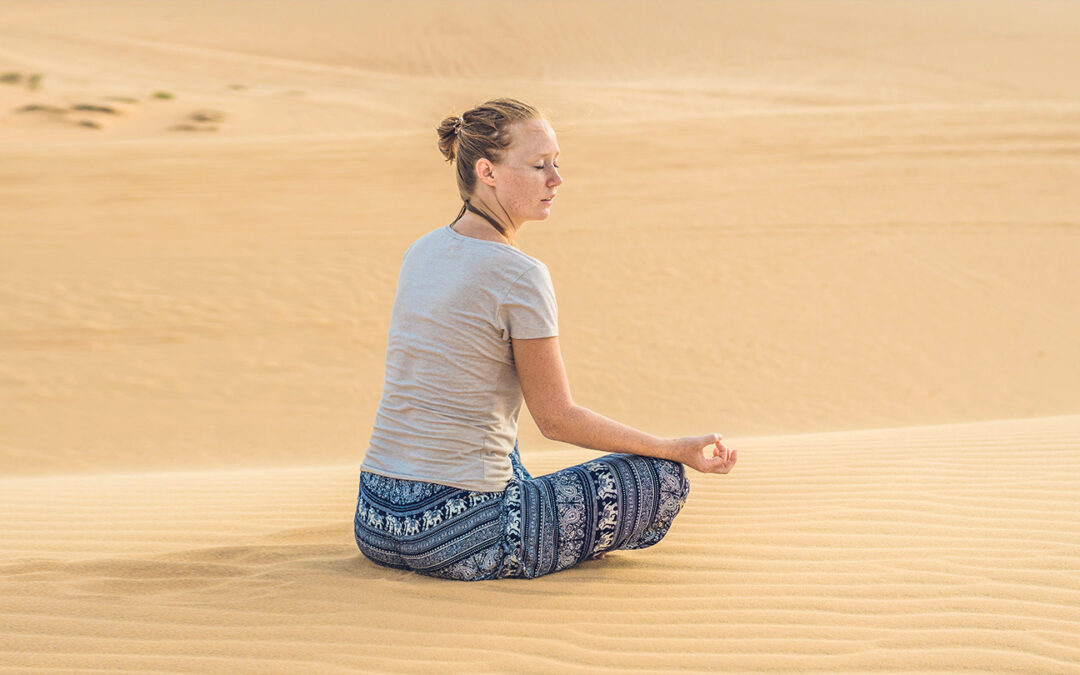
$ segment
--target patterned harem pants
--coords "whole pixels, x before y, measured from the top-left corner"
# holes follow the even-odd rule
[[[362,471],[353,529],[359,550],[370,560],[392,568],[407,569],[431,576],[470,581],[512,577],[533,578],[565,569],[601,553],[618,549],[641,549],[660,542],[685,503],[690,488],[682,463],[631,454],[611,454],[534,479],[522,466],[516,442],[511,454],[513,477],[503,492],[477,492],[438,484],[393,478]]]

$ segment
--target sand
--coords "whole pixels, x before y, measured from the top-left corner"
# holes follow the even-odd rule
[[[352,670],[520,672],[663,670],[723,670],[1068,672],[1080,659],[1080,582],[1075,571],[1080,548],[1080,416],[743,439],[738,475],[696,478],[686,507],[663,542],[645,551],[611,553],[608,558],[533,581],[453,583],[375,566],[356,554],[349,531],[356,466],[318,465],[285,469],[192,471],[10,479],[0,481],[5,561],[0,566],[0,607],[6,625],[1,668],[22,673],[34,668],[222,672],[348,672]],[[585,458],[587,450],[555,450],[539,455],[531,468],[542,473]]]
[[[34,1],[0,3],[0,650],[0,671],[225,672],[704,670],[1080,672],[1080,267],[1080,7],[1070,2],[555,2],[537,6],[484,2]],[[350,532],[357,476],[380,393],[386,330],[400,255],[416,236],[451,221],[461,203],[434,143],[434,127],[442,117],[496,95],[518,96],[543,108],[558,131],[564,182],[549,220],[525,225],[520,247],[549,265],[559,298],[561,343],[576,402],[660,436],[722,432],[741,455],[730,476],[691,475],[691,499],[664,542],[538,580],[459,585],[374,567],[357,553]],[[521,454],[535,475],[589,458],[594,452],[545,440],[523,412]]]

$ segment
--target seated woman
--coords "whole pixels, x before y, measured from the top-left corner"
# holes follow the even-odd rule
[[[619,423],[573,403],[559,347],[556,297],[546,265],[515,246],[514,236],[527,221],[546,220],[562,180],[557,167],[559,148],[551,124],[533,107],[513,99],[495,99],[440,124],[438,145],[448,162],[456,162],[457,186],[465,204],[453,222],[421,235],[404,253],[390,320],[383,392],[363,465],[353,529],[360,552],[376,563],[432,576],[463,580],[542,576],[618,549],[640,549],[658,543],[686,501],[689,486],[683,465],[708,473],[728,473],[738,454],[723,444],[719,433],[665,440]],[[520,461],[516,423],[524,400],[544,437],[610,453],[542,477],[532,477]]]

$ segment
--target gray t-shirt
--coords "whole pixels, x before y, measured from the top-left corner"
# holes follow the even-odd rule
[[[393,477],[432,482],[477,491],[502,491],[513,474],[509,454],[513,450],[523,398],[514,362],[510,340],[558,336],[556,297],[547,267],[540,261],[506,244],[461,235],[447,225],[424,234],[409,247],[403,257],[389,327],[384,387],[362,470]]]

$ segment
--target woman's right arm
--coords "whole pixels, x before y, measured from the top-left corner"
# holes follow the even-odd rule
[[[540,431],[546,438],[606,452],[623,452],[678,461],[705,473],[728,473],[737,460],[737,450],[724,445],[719,434],[668,439],[660,438],[607,418],[573,402],[557,336],[542,338],[512,340],[514,358],[525,402]]]

